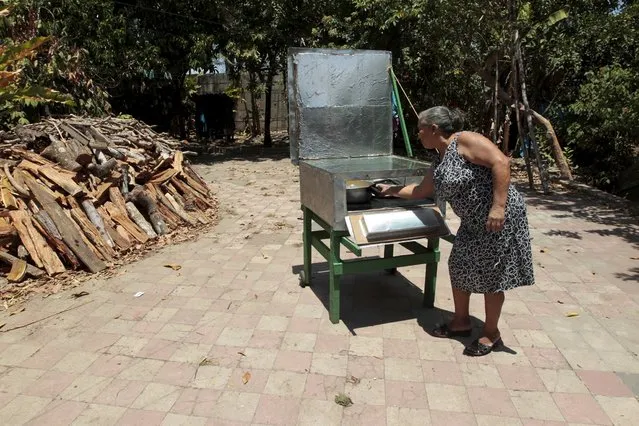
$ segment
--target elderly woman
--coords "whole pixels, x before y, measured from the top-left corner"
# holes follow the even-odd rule
[[[450,322],[435,329],[432,333],[438,337],[471,336],[472,329],[469,312],[470,294],[475,293],[483,294],[485,301],[485,323],[481,336],[464,349],[464,354],[471,356],[484,356],[503,345],[498,325],[506,290],[534,283],[533,265],[525,203],[522,196],[510,184],[509,160],[490,140],[475,132],[462,132],[463,118],[459,112],[438,105],[420,113],[418,125],[420,141],[426,149],[437,149],[439,156],[428,175],[417,185],[398,186],[378,185],[382,194],[416,199],[430,197],[434,194],[441,199],[448,201],[456,215],[462,220],[448,261],[455,308],[454,316]]]

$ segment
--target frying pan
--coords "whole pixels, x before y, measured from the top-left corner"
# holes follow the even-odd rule
[[[380,183],[397,184],[396,182],[390,179],[379,179],[371,181],[367,180],[354,179],[345,181],[346,187],[346,192],[347,204],[361,204],[368,203],[373,196],[380,196],[379,191],[375,186]]]

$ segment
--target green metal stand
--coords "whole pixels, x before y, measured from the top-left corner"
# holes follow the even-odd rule
[[[360,258],[362,254],[361,248],[349,238],[348,232],[335,230],[308,208],[302,206],[303,214],[303,244],[304,262],[303,271],[300,275],[301,286],[311,285],[311,264],[312,248],[316,249],[326,260],[329,266],[329,318],[332,323],[338,323],[340,318],[340,280],[342,275],[353,273],[369,272],[375,270],[386,270],[393,273],[398,267],[426,264],[426,273],[423,306],[429,308],[434,307],[438,263],[440,259],[439,238],[429,240],[427,247],[415,242],[400,243],[400,245],[409,250],[412,254],[393,256],[393,244],[385,245],[383,258],[373,258],[346,260],[342,260],[340,254],[340,247],[343,246]],[[312,221],[321,226],[322,230],[312,231]],[[329,240],[329,245],[322,241]]]

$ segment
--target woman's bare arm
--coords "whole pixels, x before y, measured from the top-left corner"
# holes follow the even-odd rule
[[[457,141],[458,152],[468,161],[491,169],[493,179],[493,195],[492,206],[487,223],[487,229],[491,231],[497,231],[503,229],[506,204],[510,182],[510,164],[509,160],[490,140],[479,134],[471,132],[463,132],[459,134]]]

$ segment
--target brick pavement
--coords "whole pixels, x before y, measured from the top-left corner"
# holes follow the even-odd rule
[[[285,159],[256,161],[231,160],[198,167],[220,197],[222,219],[216,229],[194,241],[166,249],[123,269],[114,279],[89,281],[80,288],[91,295],[77,300],[64,293],[27,303],[25,312],[2,319],[8,329],[69,308],[76,308],[35,325],[0,334],[0,420],[5,425],[29,424],[232,425],[246,424],[355,425],[464,425],[639,424],[639,269],[637,220],[581,196],[556,195],[544,198],[527,193],[538,285],[508,292],[501,330],[508,349],[476,360],[462,356],[464,341],[434,339],[425,332],[453,310],[446,266],[440,267],[435,311],[420,309],[424,267],[401,268],[399,275],[367,274],[344,278],[342,323],[331,325],[327,313],[327,278],[321,267],[315,268],[313,288],[300,289],[296,272],[301,264],[301,227],[296,169]],[[471,307],[477,328],[481,326],[482,298],[473,296]],[[352,397],[353,405],[345,409],[334,402],[335,395],[342,392]],[[181,264],[179,272],[162,266],[168,262]],[[447,258],[451,245],[443,244],[443,259]],[[449,218],[453,230],[459,221]]]

